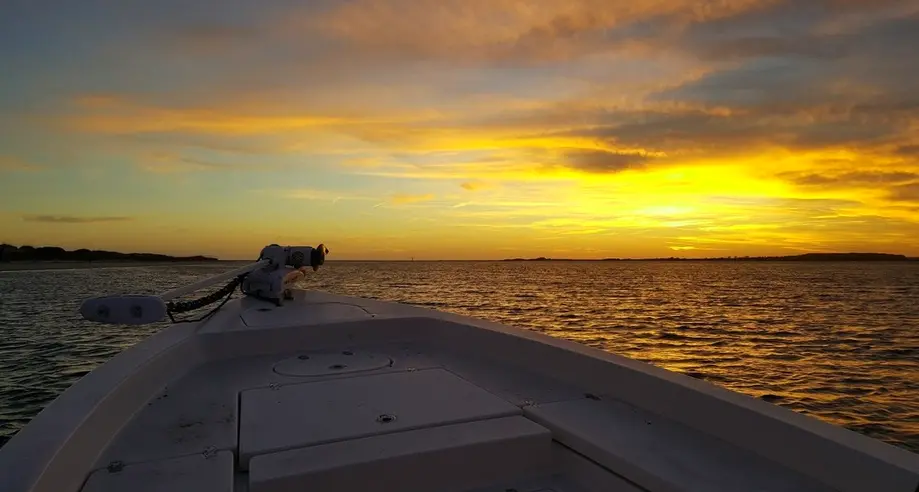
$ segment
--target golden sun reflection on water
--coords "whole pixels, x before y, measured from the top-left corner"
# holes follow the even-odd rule
[[[919,297],[919,264],[735,263],[615,262],[337,263],[308,285],[337,292],[408,302],[524,327],[650,363],[756,397],[919,452],[919,354],[919,316],[911,300]]]

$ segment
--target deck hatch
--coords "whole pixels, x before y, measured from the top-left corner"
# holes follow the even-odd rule
[[[376,435],[522,414],[520,408],[443,369],[424,370],[353,377],[249,390],[241,393],[239,449],[239,461],[241,469],[248,469],[249,458],[256,455]],[[381,419],[381,414],[392,418]]]

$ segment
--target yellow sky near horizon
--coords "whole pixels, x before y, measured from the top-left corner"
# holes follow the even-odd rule
[[[11,41],[0,46],[0,62],[11,69],[0,82],[0,242],[247,258],[269,243],[326,244],[340,259],[487,259],[523,256],[622,257],[777,255],[816,251],[866,251],[919,254],[919,109],[914,90],[919,64],[909,47],[919,41],[919,5],[910,1],[817,0],[806,5],[784,0],[683,1],[442,1],[360,0],[241,2],[216,10],[203,1],[125,2],[112,9],[60,2],[56,10],[22,3],[0,7],[0,28]]]

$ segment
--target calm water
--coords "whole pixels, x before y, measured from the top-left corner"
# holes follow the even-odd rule
[[[919,264],[725,263],[425,263],[330,263],[307,281],[306,286],[333,292],[406,302],[502,322],[569,339],[676,370],[798,411],[919,452]],[[84,323],[75,312],[82,298],[113,292],[158,292],[228,268],[224,265],[199,267],[166,266],[34,272],[0,272],[0,445],[7,440],[48,402],[91,369],[154,332],[162,326],[121,328]]]

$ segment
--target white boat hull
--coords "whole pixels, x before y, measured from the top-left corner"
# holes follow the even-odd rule
[[[51,403],[0,451],[0,490],[7,492],[42,491],[177,490],[274,492],[292,490],[444,490],[666,491],[811,490],[916,492],[919,487],[919,456],[844,429],[663,369],[563,340],[476,319],[393,303],[300,291],[282,307],[249,298],[231,302],[204,323],[173,325],[93,371]]]

